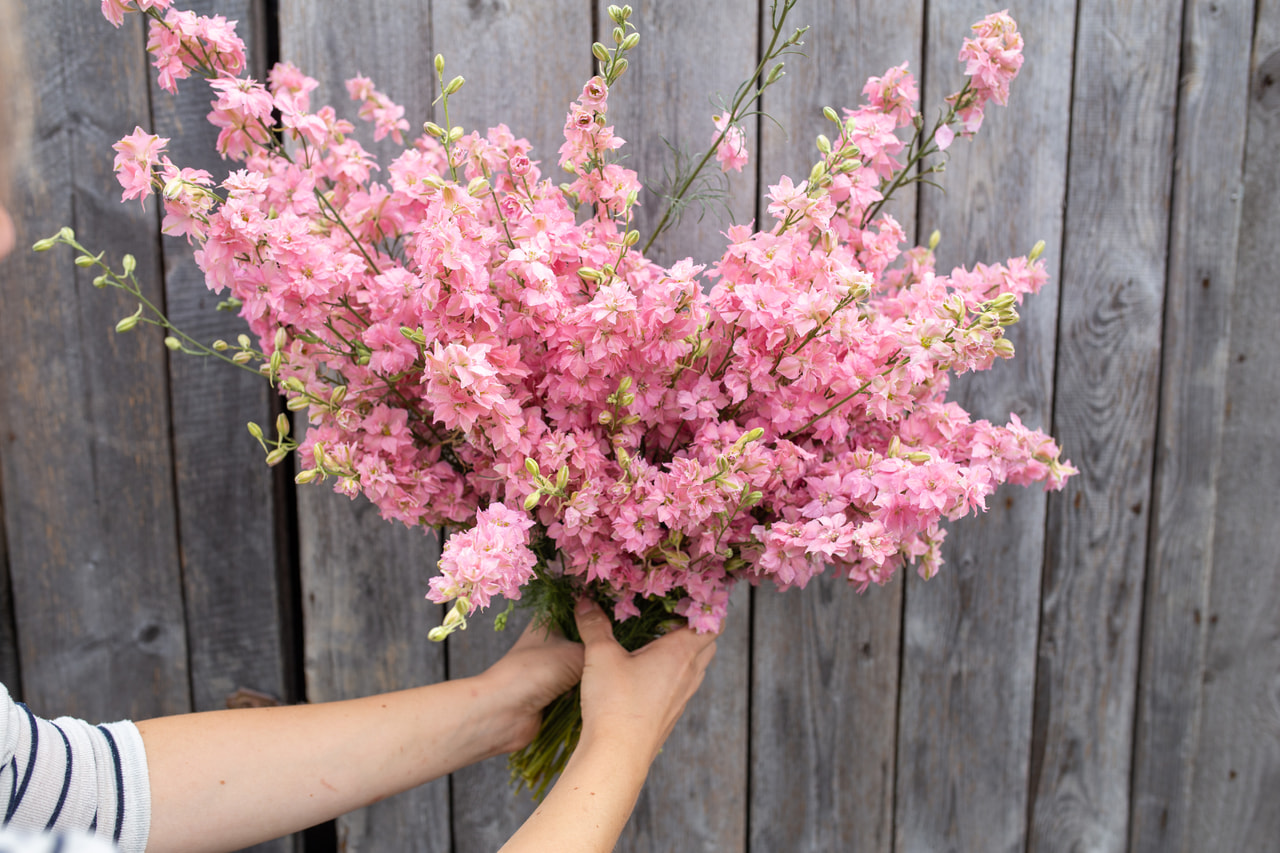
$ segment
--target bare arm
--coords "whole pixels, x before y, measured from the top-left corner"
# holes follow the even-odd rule
[[[138,724],[147,752],[152,795],[152,819],[148,852],[234,850],[301,829],[423,783],[479,760],[523,747],[536,733],[542,707],[579,680],[583,647],[559,637],[546,637],[527,631],[506,655],[482,675],[368,698],[322,704],[212,712],[153,719]]]
[[[582,737],[565,770],[546,799],[502,849],[502,853],[535,853],[552,849],[566,853],[605,853],[612,850],[632,811],[650,766],[699,684],[715,650],[715,635],[700,635],[687,628],[675,631],[630,654],[621,648],[613,638],[606,616],[593,603],[581,603],[576,615],[586,654],[581,688],[584,724]]]

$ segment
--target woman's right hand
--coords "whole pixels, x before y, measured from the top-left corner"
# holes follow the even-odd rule
[[[628,652],[614,639],[608,618],[598,605],[585,597],[578,604],[575,615],[579,632],[585,648],[585,659],[581,687],[584,739],[602,738],[621,743],[643,744],[649,749],[647,760],[651,762],[674,727],[689,700],[696,691],[715,652],[716,634],[700,634],[686,627],[672,631],[634,652]]]

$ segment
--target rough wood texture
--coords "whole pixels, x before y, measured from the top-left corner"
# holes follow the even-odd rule
[[[1280,642],[1277,615],[1280,611],[1280,531],[1270,510],[1278,469],[1275,455],[1261,449],[1273,443],[1280,403],[1276,377],[1280,374],[1280,347],[1273,329],[1280,310],[1275,271],[1280,258],[1275,236],[1280,233],[1280,213],[1275,202],[1280,188],[1280,161],[1274,144],[1280,133],[1280,4],[1267,0],[1259,4],[1251,80],[1239,252],[1232,318],[1221,466],[1219,470],[1203,683],[1203,706],[1195,750],[1188,760],[1192,770],[1186,850],[1275,850],[1280,834]]]
[[[888,850],[891,844],[903,585],[900,580],[858,596],[841,578],[817,578],[804,590],[779,594],[766,587],[756,591],[752,646],[751,795],[751,850]],[[763,191],[783,173],[803,179],[817,155],[814,139],[818,133],[833,134],[821,108],[857,106],[866,79],[906,60],[915,74],[921,70],[923,2],[897,4],[808,2],[795,9],[796,24],[812,26],[804,38],[806,56],[789,60],[786,77],[766,97],[765,108],[783,127],[764,121],[760,154]],[[894,211],[911,235],[915,229],[915,189],[909,191]]]
[[[176,354],[169,363],[175,468],[194,707],[198,710],[225,708],[228,696],[241,686],[287,700],[280,589],[278,582],[272,471],[263,464],[263,452],[245,430],[245,422],[254,421],[272,431],[270,388],[266,380],[218,361]],[[221,297],[208,290],[185,238],[163,238],[167,314],[176,325],[200,341],[231,340],[247,328],[235,314],[213,310]],[[202,81],[187,81],[176,97],[161,91],[151,74],[154,132],[170,139],[170,156],[179,165],[207,169],[220,180],[235,163],[221,160],[215,152],[216,130],[204,119],[209,110],[209,89]],[[225,2],[192,4],[199,14],[220,14],[239,22],[238,32],[252,50],[261,38],[260,2]],[[258,61],[254,74],[261,80],[264,70]]]
[[[307,696],[313,701],[365,695],[444,679],[444,650],[426,641],[426,632],[439,621],[439,612],[421,598],[438,554],[428,535],[386,523],[366,501],[350,502],[317,485],[297,492]],[[281,56],[321,82],[312,99],[313,108],[328,103],[355,121],[361,142],[383,158],[396,149],[390,139],[374,146],[370,129],[358,120],[342,81],[362,73],[405,108],[412,130],[428,117],[434,79],[429,75],[432,40],[429,14],[422,4],[411,2],[364,4],[284,0],[280,4]],[[348,851],[449,850],[448,784],[443,780],[338,819],[338,846]]]
[[[739,83],[750,75],[758,61],[757,3],[746,0],[709,0],[697,3],[667,3],[643,0],[634,4],[633,21],[642,35],[638,48],[628,53],[631,66],[610,92],[609,118],[626,144],[619,152],[628,166],[638,172],[646,186],[634,227],[642,233],[641,247],[648,239],[666,207],[652,190],[662,186],[664,177],[675,165],[670,145],[699,159],[713,140],[713,116],[722,113],[722,102],[731,99]],[[724,239],[719,235],[731,220],[721,205],[714,202],[699,219],[700,207],[695,202],[676,226],[659,237],[649,256],[665,264],[691,255],[697,263],[711,263],[723,253]],[[727,203],[734,222],[753,219],[757,194],[751,165],[741,173],[729,173]],[[612,47],[612,24],[606,12],[607,2],[598,4],[599,29],[595,38]],[[757,147],[757,119],[745,122],[748,146],[754,157]],[[721,173],[714,159],[707,167],[713,176]]]
[[[1215,507],[1220,505],[1219,484],[1228,355],[1232,339],[1251,356],[1258,354],[1246,338],[1231,338],[1231,312],[1235,287],[1243,157],[1248,99],[1249,55],[1241,46],[1250,42],[1254,12],[1244,4],[1192,2],[1185,8],[1173,214],[1164,329],[1160,427],[1155,467],[1156,479],[1148,572],[1134,773],[1132,851],[1192,851],[1191,822],[1202,806],[1193,796],[1194,758],[1200,747],[1205,645],[1211,629],[1209,592],[1214,562]],[[1234,493],[1236,485],[1228,478],[1223,490]],[[1220,849],[1245,849],[1235,844]]]
[[[303,602],[306,681],[309,701],[321,702],[364,696],[444,680],[444,650],[427,640],[427,632],[441,621],[440,609],[423,600],[420,593],[440,553],[433,536],[386,522],[366,499],[349,500],[321,484],[299,489],[300,554],[303,570]],[[337,826],[339,849],[347,851],[450,851],[448,781],[441,779],[339,818]]]
[[[1026,829],[1027,769],[1033,705],[1046,501],[1043,491],[1007,486],[989,499],[987,513],[951,524],[944,554],[948,564],[933,581],[908,575],[898,750],[896,850],[1022,850]],[[977,417],[1004,424],[1012,411],[1030,425],[1046,428],[1050,424],[1070,109],[1072,43],[1061,35],[1073,29],[1075,0],[1013,4],[1009,10],[1023,35],[1029,60],[1012,86],[1011,109],[990,106],[980,134],[952,145],[940,190],[921,188],[921,235],[941,230],[938,270],[1025,255],[1039,238],[1046,241],[1045,263],[1053,279],[1019,308],[1023,320],[1009,331],[1018,356],[983,373],[959,377],[950,395]],[[959,89],[965,79],[956,55],[971,24],[992,10],[987,3],[966,2],[929,6],[926,113],[930,118],[945,108],[944,96]]]
[[[112,318],[132,312],[134,305],[90,287],[91,274],[76,269],[67,250],[38,255],[21,250],[6,262],[0,298],[0,357],[6,367],[0,398],[6,526],[26,698],[34,710],[96,718],[142,717],[189,708],[186,657],[170,462],[164,348],[154,331],[115,336]],[[21,247],[70,223],[85,244],[137,255],[139,276],[155,299],[160,280],[153,212],[121,206],[111,166],[111,143],[148,120],[139,26],[117,33],[98,17],[83,14],[82,3],[28,3],[23,17],[36,109],[36,144],[17,177],[15,213]]]
[[[1128,841],[1128,804],[1137,663],[1155,429],[1161,318],[1167,254],[1180,6],[1163,2],[1088,2],[1079,4],[1063,276],[1054,430],[1082,472],[1050,501],[1031,757],[1029,850],[1122,850]]]
[[[712,117],[721,110],[714,97],[728,98],[757,64],[757,3],[738,0],[677,4],[646,1],[631,4],[642,41],[630,55],[629,71],[612,87],[609,117],[628,144],[619,152],[648,186],[654,186],[671,162],[671,152],[661,139],[700,155],[712,141]],[[746,847],[749,660],[749,590],[742,588],[733,594],[730,616],[718,644],[715,663],[654,767],[618,848],[629,853],[672,850],[703,851],[740,850]],[[722,212],[712,210],[698,223],[696,209],[655,244],[650,256],[667,262],[691,255],[699,263],[714,261],[724,249]],[[730,176],[730,207],[739,221],[752,218],[756,195],[752,168]],[[645,192],[636,226],[646,241],[662,212],[655,196]],[[599,3],[597,40],[613,44],[606,3]],[[747,124],[748,145],[756,147],[755,119]]]

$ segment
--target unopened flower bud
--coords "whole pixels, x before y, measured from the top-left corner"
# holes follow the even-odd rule
[[[900,454],[901,446],[901,441],[899,435],[894,435],[891,439],[886,455],[891,458],[896,457]]]
[[[838,114],[835,109],[829,106],[825,106],[823,109],[823,113],[824,117],[838,125],[841,123]]]
[[[612,413],[606,410],[603,410],[598,414],[597,419],[598,423],[606,426],[613,422],[614,419]]]
[[[932,457],[929,453],[921,451],[914,451],[906,454],[906,458],[914,463],[923,464],[931,461]]]
[[[451,95],[457,92],[465,84],[465,79],[461,76],[456,76],[443,88],[443,95]]]
[[[598,282],[602,280],[603,276],[601,271],[588,267],[580,267],[578,271],[579,277],[592,282]]]
[[[640,34],[637,32],[632,32],[624,39],[620,46],[623,51],[634,49],[640,40]]]
[[[625,29],[621,26],[615,26],[612,32],[612,37],[616,45],[621,45],[626,36]]]
[[[289,434],[291,426],[288,416],[284,413],[280,413],[277,417],[275,426],[278,435],[284,437]]]
[[[122,333],[130,331],[135,328],[139,320],[139,316],[135,314],[126,317],[122,319],[116,324],[115,329],[116,333]]]
[[[610,4],[607,9],[607,13],[610,19],[616,24],[621,24],[625,22],[622,8],[616,5]]]
[[[109,284],[109,278],[107,274],[103,274],[95,277],[92,281],[93,286],[98,289],[101,289],[105,287]]]
[[[1039,240],[1033,247],[1028,256],[1028,261],[1033,263],[1040,258],[1044,251],[1045,251],[1046,245],[1044,240]]]
[[[1012,358],[1014,355],[1014,347],[1011,341],[1007,338],[1001,337],[993,342],[992,349],[995,355],[1001,358]]]
[[[251,340],[246,334],[240,333],[237,338],[237,342],[242,349],[248,348],[251,344]]]
[[[131,254],[125,254],[122,259],[122,264],[124,275],[129,276],[136,268],[136,258]]]
[[[273,375],[279,372],[282,362],[282,353],[278,350],[271,354],[269,363],[270,367],[270,371]]]
[[[529,473],[534,476],[539,476],[540,470],[537,461],[532,458],[526,458],[525,463],[525,467],[528,472]]]
[[[602,62],[608,61],[609,57],[609,52],[607,47],[603,43],[597,42],[592,45],[592,55],[598,60]]]
[[[182,345],[178,338],[171,336],[166,336],[164,339],[165,346],[171,351],[176,351],[181,349]]]
[[[463,128],[460,126],[453,126],[448,133],[448,142],[455,142],[460,139],[464,132]]]
[[[626,71],[629,66],[629,62],[625,57],[618,60],[614,68],[614,72],[613,76],[614,80],[620,77]]]
[[[762,501],[763,496],[762,491],[749,491],[742,501],[744,508],[751,508]]]
[[[817,161],[811,169],[808,179],[811,189],[819,185],[822,179],[827,173],[826,163]]]
[[[268,453],[265,460],[268,467],[273,467],[283,460],[288,455],[288,450],[283,447],[278,447]]]
[[[92,267],[98,260],[92,256],[82,254],[76,258],[74,262],[76,266],[83,268]]]
[[[300,471],[295,475],[295,484],[305,485],[314,481],[322,476],[322,472],[316,468],[311,468]]]
[[[332,390],[330,397],[330,402],[331,406],[339,406],[345,399],[347,392],[347,386],[337,386]]]
[[[568,483],[570,471],[566,466],[562,466],[557,472],[555,483],[557,490],[563,491]]]
[[[247,428],[252,437],[260,441],[263,439],[263,433],[260,426],[253,422],[248,422]]]
[[[231,359],[233,363],[240,365],[245,365],[253,358],[250,352],[241,351],[234,354]]]
[[[936,229],[930,235],[928,243],[928,248],[930,252],[935,251],[941,240],[941,234],[940,230]]]
[[[529,494],[525,499],[523,503],[523,508],[527,511],[531,511],[537,507],[540,502],[541,496],[540,492],[535,491]]]
[[[273,342],[275,350],[282,350],[286,347],[288,340],[286,329],[281,327],[276,330]]]
[[[618,382],[617,391],[624,393],[630,389],[633,383],[633,380],[631,376],[625,376]]]
[[[1003,293],[985,303],[989,309],[998,312],[1005,311],[1014,307],[1017,301],[1015,293]]]
[[[286,403],[286,408],[290,411],[298,412],[308,408],[310,404],[309,398],[302,396],[298,396],[289,399]]]
[[[626,233],[624,237],[623,244],[624,246],[629,247],[636,245],[639,241],[640,237],[640,233],[636,230],[631,230]]]
[[[468,194],[474,198],[478,198],[488,192],[490,185],[487,179],[483,177],[477,177],[469,182],[467,189]]]
[[[819,134],[816,139],[816,148],[824,155],[829,155],[833,149],[829,138],[824,134]]]
[[[777,63],[770,71],[765,81],[766,86],[771,85],[784,76],[784,63]]]
[[[32,250],[35,252],[43,252],[52,249],[58,242],[57,237],[49,237],[36,241],[32,246]]]
[[[442,74],[445,64],[444,58],[442,54],[437,54],[434,58],[434,66],[437,73]]]
[[[442,138],[445,133],[444,128],[437,124],[431,121],[424,122],[423,128],[424,132],[433,137]]]

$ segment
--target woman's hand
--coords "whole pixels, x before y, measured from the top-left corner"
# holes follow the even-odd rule
[[[510,720],[506,725],[507,735],[500,747],[500,752],[513,752],[529,744],[539,729],[543,709],[554,700],[577,684],[583,672],[584,646],[569,640],[555,630],[538,628],[530,624],[504,656],[479,676],[487,692],[509,705]]]
[[[645,766],[655,757],[703,679],[706,668],[715,654],[716,634],[699,634],[686,627],[670,632],[636,651],[628,652],[614,639],[608,617],[596,604],[585,598],[580,601],[575,616],[585,648],[585,663],[582,675],[582,702],[585,737],[623,738],[652,745]]]

